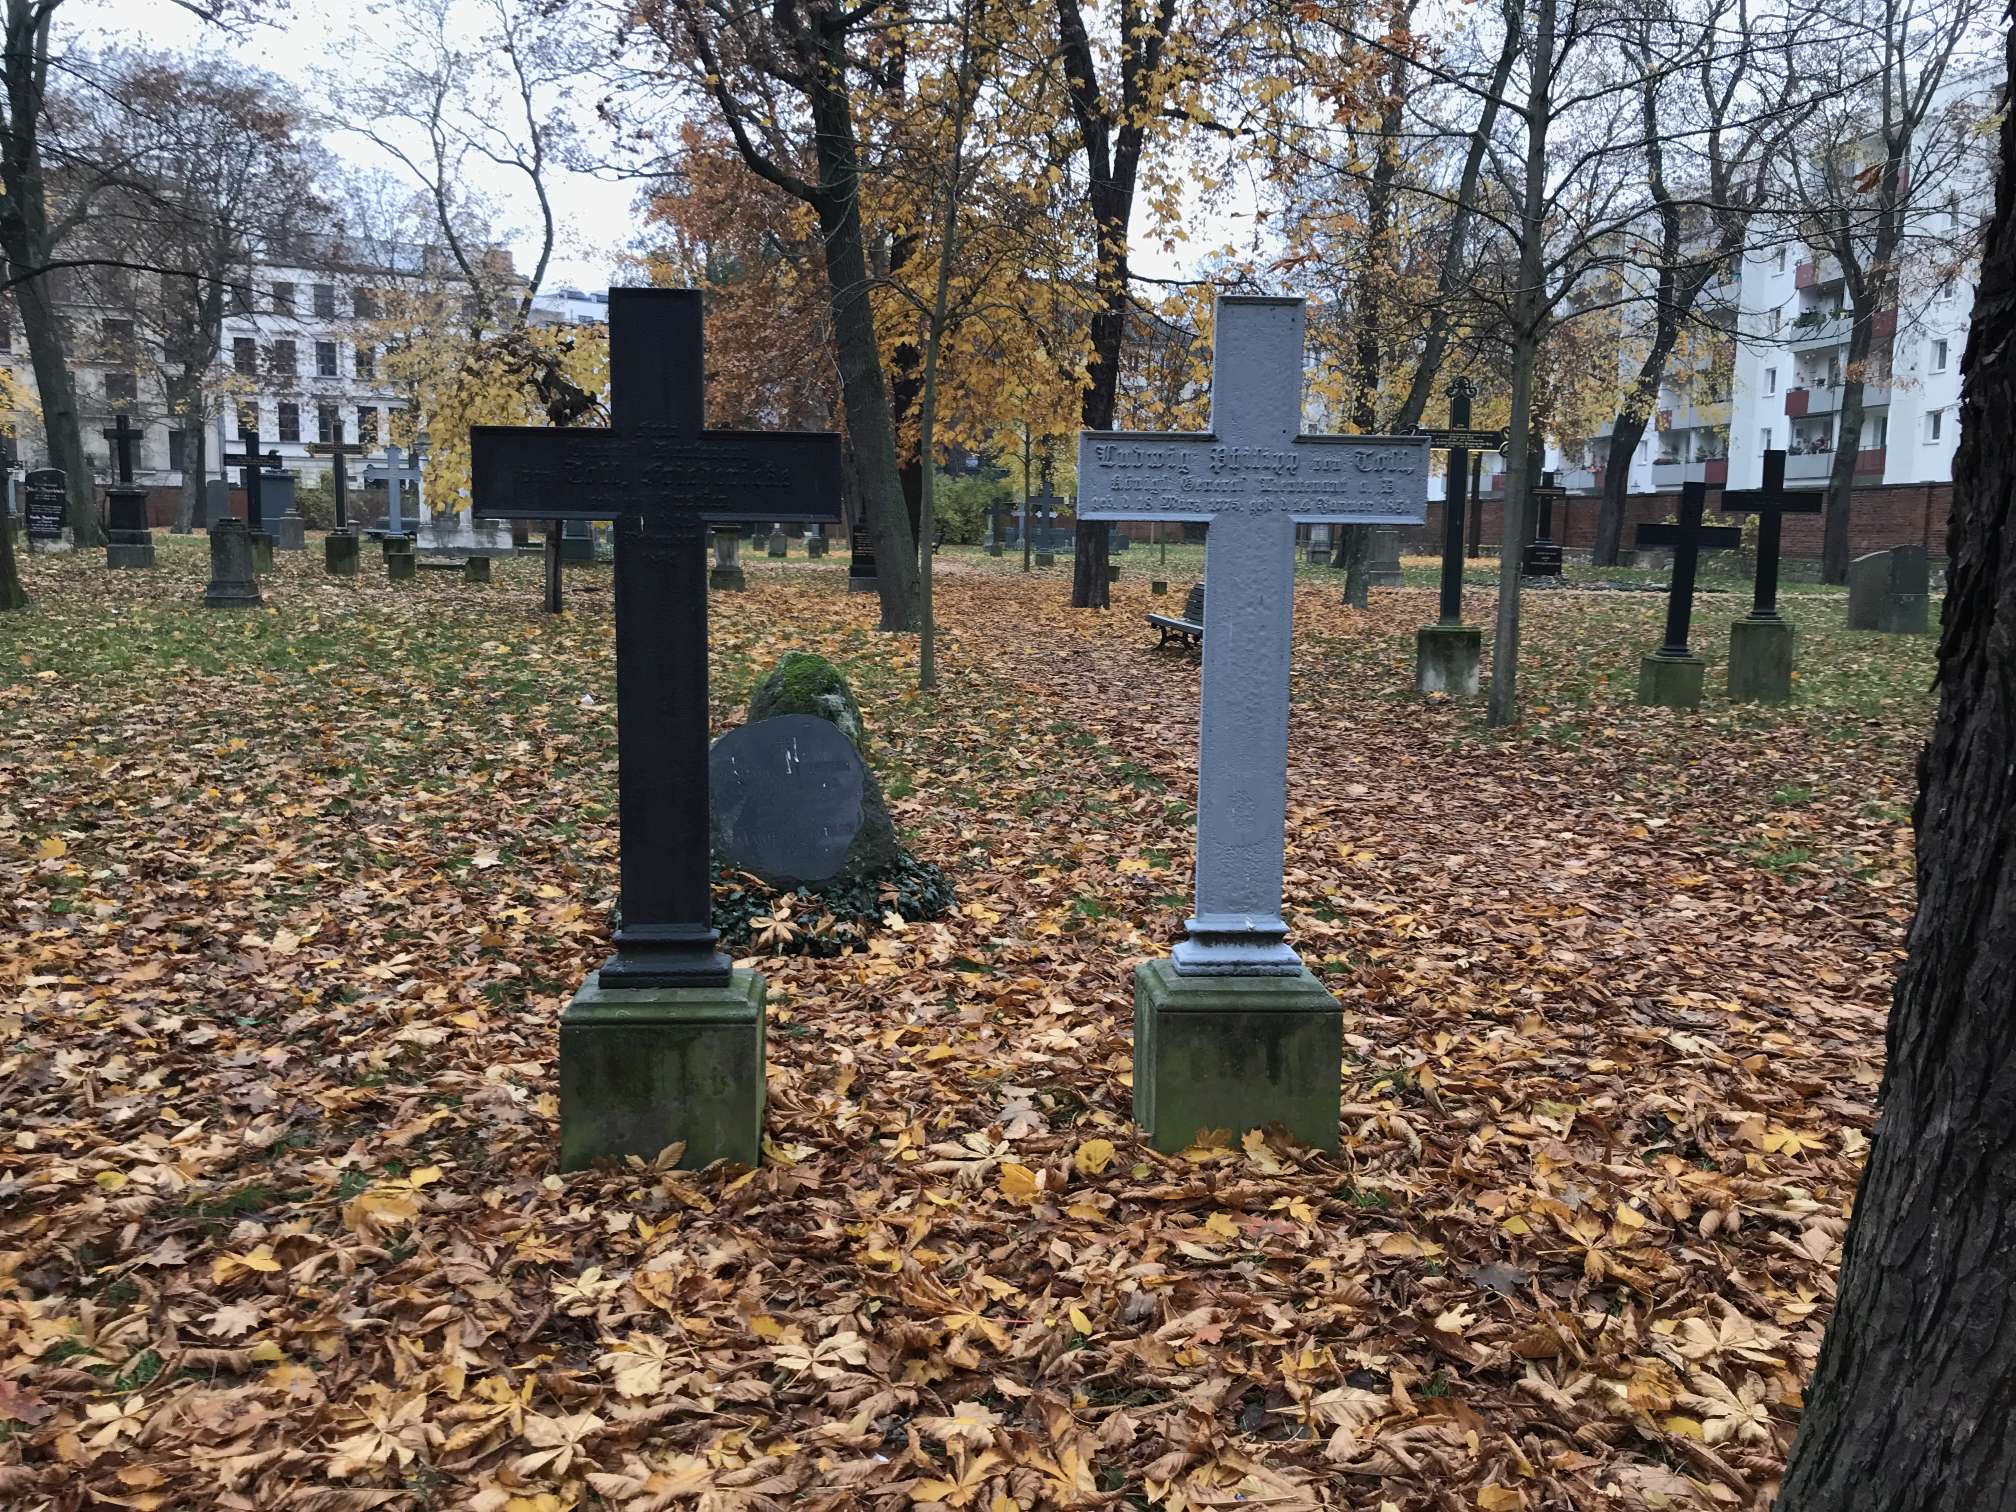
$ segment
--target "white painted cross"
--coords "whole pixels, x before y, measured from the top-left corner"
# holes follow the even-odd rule
[[[1215,306],[1211,429],[1206,433],[1082,432],[1078,460],[1079,519],[1208,521],[1199,768],[1195,913],[1173,955],[1175,970],[1185,975],[1293,975],[1303,969],[1281,918],[1295,529],[1300,523],[1421,524],[1426,520],[1428,439],[1300,434],[1306,314],[1302,299],[1221,296]]]

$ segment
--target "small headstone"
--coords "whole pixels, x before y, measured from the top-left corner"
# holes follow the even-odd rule
[[[1905,634],[1921,634],[1928,630],[1930,575],[1928,554],[1923,546],[1909,545],[1860,557],[1850,563],[1848,621],[1849,629]]]
[[[325,535],[325,570],[331,575],[354,577],[358,571],[361,537],[352,530],[336,530]]]
[[[594,561],[596,556],[595,542],[590,521],[583,519],[564,519],[560,542],[560,559],[566,562]]]
[[[829,542],[823,533],[809,533],[805,538],[805,544],[807,556],[815,559],[822,558],[827,554]]]
[[[196,528],[205,529],[231,514],[229,497],[230,486],[227,480],[219,478],[205,480],[201,501],[200,516],[193,523]]]
[[[865,825],[866,766],[854,745],[834,724],[812,715],[784,715],[739,727],[715,741],[710,756],[711,820],[714,846],[725,863],[752,873],[774,888],[824,883],[840,876]]]
[[[740,592],[746,590],[746,572],[740,567],[739,557],[742,535],[737,528],[715,528],[712,533],[714,557],[708,580],[709,588],[717,591]]]
[[[257,608],[262,603],[254,568],[252,536],[246,524],[227,514],[214,519],[208,528],[211,562],[211,576],[204,595],[204,606],[211,608]]]
[[[275,551],[297,551],[305,549],[305,521],[298,511],[294,474],[273,469],[262,473],[262,495]]]
[[[58,552],[70,549],[71,542],[64,520],[66,501],[66,474],[59,468],[43,468],[30,471],[24,478],[26,535],[30,551]]]
[[[490,555],[474,554],[465,559],[460,566],[464,583],[488,583],[492,580]]]
[[[1387,588],[1402,586],[1404,581],[1400,560],[1400,532],[1396,529],[1375,527],[1369,531],[1366,576],[1368,586]]]
[[[779,559],[788,557],[788,538],[781,528],[773,529],[768,539],[767,554],[770,558]]]
[[[411,537],[403,536],[385,536],[383,543],[383,558],[389,583],[414,580],[417,569],[417,559],[412,547]]]
[[[142,433],[131,427],[128,417],[121,412],[114,427],[102,433],[113,444],[114,480],[108,491],[107,567],[118,569],[149,568],[155,566],[155,555],[147,513],[147,491],[133,482],[132,450]]]

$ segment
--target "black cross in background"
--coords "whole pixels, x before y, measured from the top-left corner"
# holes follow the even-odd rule
[[[1777,620],[1776,600],[1780,566],[1782,516],[1787,513],[1822,513],[1824,496],[1816,492],[1789,493],[1784,485],[1787,452],[1775,449],[1764,452],[1762,488],[1754,490],[1724,490],[1719,506],[1724,514],[1755,513],[1759,516],[1758,547],[1752,606],[1748,619]]]
[[[620,902],[615,954],[599,972],[603,988],[726,985],[732,963],[715,949],[710,888],[707,536],[713,524],[782,521],[826,522],[841,519],[841,449],[837,433],[705,430],[701,294],[690,290],[615,288],[609,302],[611,425],[607,428],[475,427],[470,434],[473,514],[488,518],[614,520]]]
[[[1696,480],[1683,483],[1679,524],[1640,524],[1636,530],[1637,546],[1674,546],[1675,552],[1664,642],[1655,655],[1667,659],[1687,659],[1692,606],[1699,550],[1733,549],[1741,545],[1741,531],[1735,527],[1702,525],[1707,484]]]
[[[133,481],[132,450],[134,444],[143,439],[144,433],[131,427],[127,414],[122,412],[116,418],[114,426],[100,432],[112,445],[112,461],[118,483],[129,484]]]
[[[261,468],[268,464],[278,465],[278,451],[270,452],[263,457],[258,454],[259,436],[257,430],[241,430],[241,454],[225,454],[219,458],[220,468],[241,468],[241,481],[247,497],[247,523],[249,531],[256,534],[263,531],[263,516],[261,486]]]
[[[352,455],[364,456],[369,450],[363,445],[339,441],[309,444],[305,449],[312,455],[325,455],[332,458],[332,478],[335,530],[347,529],[347,503],[348,483],[346,458]]]

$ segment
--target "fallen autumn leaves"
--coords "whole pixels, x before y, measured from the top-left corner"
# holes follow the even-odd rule
[[[1196,680],[1188,663],[1148,654],[1132,582],[1109,616],[1063,610],[1062,583],[953,562],[941,581],[945,686],[932,700],[906,693],[911,640],[876,636],[835,568],[751,569],[753,593],[716,599],[717,715],[725,724],[754,671],[790,646],[834,656],[857,680],[899,825],[954,878],[961,907],[838,960],[774,957],[768,1160],[758,1172],[553,1171],[556,1012],[603,947],[614,873],[607,575],[570,578],[574,616],[543,621],[529,564],[489,588],[341,586],[287,560],[265,615],[204,615],[194,552],[169,548],[156,575],[33,561],[37,616],[7,621],[0,846],[9,915],[0,1028],[0,1488],[9,1506],[948,1507],[1745,1507],[1769,1495],[1818,1340],[1880,1065],[1882,1015],[1910,897],[1905,825],[1928,648],[1829,633],[1839,599],[1805,602],[1808,708],[1782,715],[1641,713],[1601,680],[1651,636],[1656,599],[1536,594],[1529,728],[1491,739],[1465,711],[1404,696],[1419,591],[1350,614],[1320,585],[1300,592],[1288,890],[1294,938],[1347,1008],[1346,1149],[1329,1159],[1248,1134],[1161,1158],[1128,1125],[1129,966],[1170,940],[1187,906]]]

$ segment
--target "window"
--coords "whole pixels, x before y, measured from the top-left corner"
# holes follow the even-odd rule
[[[109,352],[124,354],[132,350],[135,338],[135,323],[132,319],[116,318],[106,318],[101,321],[101,331],[103,346]]]
[[[1782,317],[1782,311],[1774,306],[1768,313],[1768,329],[1771,334],[1776,334],[1780,329]]]
[[[371,379],[375,377],[375,349],[368,345],[359,344],[355,349],[355,362],[356,376],[361,379]]]
[[[298,403],[283,401],[278,404],[278,439],[283,442],[300,442],[300,411]]]
[[[341,417],[338,408],[331,404],[318,405],[317,418],[317,431],[318,441],[323,444],[330,444],[340,442]]]
[[[334,377],[338,375],[337,345],[332,341],[316,341],[315,346],[317,376]]]
[[[380,313],[377,292],[369,289],[359,288],[353,291],[353,306],[355,317],[362,319],[377,319]]]
[[[336,313],[336,290],[333,284],[319,283],[312,286],[313,312],[318,318],[333,318]]]
[[[249,337],[235,337],[233,341],[233,362],[235,372],[241,375],[256,376],[258,370],[256,341]]]
[[[1773,366],[1764,368],[1764,394],[1769,395],[1777,394],[1778,369]]]
[[[296,344],[293,340],[274,341],[270,351],[270,371],[277,376],[295,376],[298,372],[298,360]]]
[[[1773,446],[1773,431],[1771,427],[1763,427],[1760,433],[1760,451],[1769,452]]]
[[[137,398],[137,386],[136,375],[129,371],[111,371],[104,374],[104,389],[106,400],[114,402],[134,402]]]
[[[240,283],[231,285],[230,292],[231,314],[235,316],[249,316],[254,313],[252,288],[249,284]]]
[[[1877,415],[1865,419],[1862,431],[1861,450],[1881,450],[1887,448],[1887,432],[1888,420],[1887,415]]]
[[[1952,301],[1955,295],[1954,281],[1950,278],[1942,280],[1936,290],[1934,297],[1937,303],[1948,303]]]
[[[1927,412],[1925,440],[1928,444],[1941,441],[1943,436],[1943,409],[1935,409]]]
[[[379,433],[379,412],[376,408],[360,407],[357,412],[358,445],[368,450],[377,448]]]
[[[1949,343],[1947,339],[1942,338],[1931,341],[1931,352],[1930,371],[1934,373],[1944,373],[1948,366]]]
[[[1775,271],[1782,273],[1786,270],[1788,258],[1788,249],[1782,245],[1776,249],[1775,258]]]
[[[289,282],[276,282],[271,287],[271,308],[273,313],[290,315],[295,313],[296,297],[296,284]]]
[[[188,433],[180,429],[172,429],[167,432],[169,470],[179,472],[185,469],[189,457]]]

